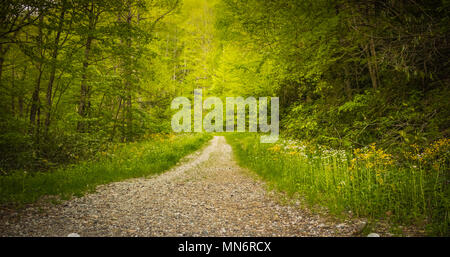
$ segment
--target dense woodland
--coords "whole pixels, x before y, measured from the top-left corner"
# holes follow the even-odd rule
[[[19,0],[1,2],[0,59],[0,167],[3,174],[13,170],[46,170],[54,166],[84,159],[114,143],[139,140],[151,133],[170,133],[171,99],[182,94],[191,98],[194,88],[203,88],[205,95],[226,96],[280,96],[281,132],[283,136],[310,141],[335,148],[359,148],[374,143],[403,160],[409,150],[423,151],[435,142],[442,142],[434,157],[448,164],[449,104],[449,56],[450,1],[395,0],[383,1],[282,0],[277,1],[233,0],[198,1],[194,0],[57,0]]]
[[[311,201],[340,211],[349,209],[362,216],[379,217],[393,215],[407,224],[421,219],[432,225],[435,234],[448,235],[449,160],[450,90],[450,37],[450,1],[445,0],[78,0],[4,0],[0,7],[0,147],[1,201],[32,201],[45,194],[74,194],[103,183],[165,170],[185,154],[199,148],[210,135],[191,135],[174,140],[171,127],[171,101],[178,96],[193,98],[194,89],[203,89],[203,95],[225,98],[231,96],[272,96],[280,98],[280,132],[284,143],[260,145],[255,138],[237,135],[230,140],[242,163],[257,171],[262,177],[279,185],[281,190],[305,193]],[[85,164],[100,156],[107,158],[99,163]],[[332,149],[318,154],[317,149]],[[283,154],[283,149],[297,149]],[[301,147],[291,142],[303,142]],[[298,149],[307,149],[308,155]]]
[[[181,3],[177,1],[59,1],[26,0],[22,1],[2,1],[1,28],[1,57],[0,61],[1,81],[1,169],[46,169],[50,165],[84,158],[105,147],[107,142],[134,141],[147,132],[158,132],[169,129],[160,123],[166,116],[165,100],[175,94],[172,79],[168,74],[172,68],[170,59],[177,50],[172,36],[175,25],[162,21],[179,10]]]

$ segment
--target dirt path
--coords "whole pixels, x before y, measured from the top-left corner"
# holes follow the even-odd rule
[[[67,201],[59,205],[47,204],[31,206],[19,212],[0,211],[0,236],[66,236],[70,233],[77,233],[83,236],[349,236],[361,228],[361,224],[355,223],[348,224],[344,223],[337,224],[318,215],[312,214],[293,205],[283,205],[274,199],[273,194],[265,190],[263,183],[249,176],[247,171],[238,166],[233,159],[231,148],[222,137],[214,137],[207,147],[187,157],[184,162],[162,175],[146,178],[133,179],[101,186],[97,188],[97,192]]]

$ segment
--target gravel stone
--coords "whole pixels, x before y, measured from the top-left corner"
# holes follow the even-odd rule
[[[215,136],[206,147],[184,158],[182,162],[170,170],[158,176],[133,179],[99,186],[95,192],[57,204],[42,201],[19,210],[0,208],[0,236],[64,236],[76,234],[83,237],[96,236],[353,236],[355,232],[361,229],[361,224],[350,220],[346,223],[332,221],[325,216],[310,212],[307,208],[300,208],[301,203],[291,204],[283,204],[275,197],[275,193],[266,190],[266,186],[247,170],[237,165],[233,158],[232,150],[223,137]]]

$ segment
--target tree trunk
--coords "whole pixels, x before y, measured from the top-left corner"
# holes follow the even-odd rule
[[[23,117],[24,109],[23,110],[24,104],[24,94],[21,92],[19,92],[18,97],[18,103],[19,113],[19,117]],[[22,83],[22,85],[24,84],[26,76],[27,66],[25,66],[23,72],[21,79]],[[22,87],[21,90],[22,92]]]
[[[39,30],[38,45],[40,53],[41,60],[39,60],[37,65],[38,75],[35,86],[32,96],[30,111],[30,133],[36,133],[36,138],[38,138],[40,122],[40,87],[43,70],[43,65],[42,61],[43,55],[43,37],[42,33],[43,19],[43,14],[39,20]],[[38,121],[36,124],[36,115],[38,115]]]
[[[121,55],[121,64],[122,75],[124,79],[124,89],[126,94],[123,100],[123,107],[122,136],[122,140],[130,141],[132,138],[132,124],[133,120],[132,115],[132,91],[133,59],[134,55]],[[130,28],[132,19],[133,18],[132,11],[131,3],[127,1],[128,7],[127,5],[126,23]],[[132,40],[128,34],[124,41],[121,40],[121,44],[125,45],[127,50],[132,48]],[[121,20],[119,15],[119,21]]]
[[[11,71],[11,113],[14,117],[16,115],[15,106],[15,98],[16,94],[15,83],[15,64],[13,63]]]
[[[0,44],[0,85],[2,81],[2,71],[4,60],[3,46],[4,45]]]
[[[131,56],[130,59],[129,66],[131,67],[127,67],[127,83],[126,81],[127,96],[127,141],[130,141],[132,136],[132,119],[133,121],[132,112],[132,82],[131,84],[132,76],[132,70],[133,70],[131,66],[133,62],[133,56]],[[129,13],[128,11],[127,21],[128,25],[131,25],[132,18],[131,7],[129,7]],[[127,43],[128,49],[131,49],[132,45],[132,42],[131,38],[128,38]]]
[[[82,71],[81,83],[80,92],[80,96],[78,109],[78,113],[82,119],[86,118],[88,113],[89,105],[89,87],[87,83],[88,81],[87,75],[92,42],[94,38],[92,34],[94,32],[96,24],[96,18],[94,14],[94,5],[92,2],[89,16],[89,33],[87,37],[86,42]],[[80,132],[85,132],[86,128],[86,123],[82,120],[78,122],[77,129]]]
[[[373,39],[372,37],[369,41],[368,50],[367,49],[368,67],[370,76],[372,83],[373,88],[376,90],[378,87],[378,72],[376,56],[375,48]]]
[[[40,86],[42,74],[42,66],[40,63],[38,70],[38,77],[37,77],[35,86],[34,91],[32,95],[32,101],[30,111],[30,119],[31,131],[29,132],[34,132],[36,128],[40,124],[36,124],[36,117],[40,104],[40,99],[39,95],[40,91]]]
[[[120,111],[122,103],[122,99],[120,96],[119,101],[119,105],[117,111],[115,115],[113,127],[111,135],[110,141],[113,141],[115,136],[116,127],[119,113],[120,113]]]
[[[368,66],[371,79],[373,88],[376,90],[378,87],[378,71],[377,58],[375,49],[375,45],[373,37],[373,33],[372,31],[369,38],[369,42],[367,47],[368,59]],[[367,23],[370,24],[372,23],[371,19],[376,19],[376,2],[372,3],[374,4],[368,4],[367,7]],[[376,23],[374,26],[376,27]]]
[[[56,69],[56,63],[58,54],[59,46],[59,42],[61,34],[63,28],[65,12],[65,2],[63,2],[63,4],[59,20],[58,30],[55,38],[54,45],[53,54],[52,52],[51,68],[49,80],[47,88],[46,98],[47,102],[46,116],[45,119],[45,133],[47,134],[49,129],[52,107],[52,97],[53,85],[55,77]]]

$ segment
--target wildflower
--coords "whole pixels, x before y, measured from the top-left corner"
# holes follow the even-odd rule
[[[371,169],[375,167],[382,166],[388,166],[393,164],[393,160],[392,155],[386,153],[381,149],[377,149],[375,143],[374,143],[363,149],[358,148],[354,150],[354,160],[352,160],[351,164],[351,168],[354,168],[356,161],[358,161],[362,162],[365,166],[367,168]]]
[[[270,151],[275,152],[280,152],[281,148],[278,144],[275,144],[275,145],[267,149]]]
[[[381,186],[383,183],[384,182],[382,177],[381,174],[377,173],[376,176],[376,180]]]
[[[432,167],[434,170],[438,171],[440,166],[438,162],[437,162],[433,164]]]

